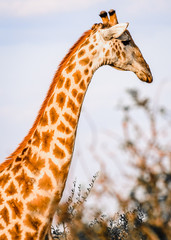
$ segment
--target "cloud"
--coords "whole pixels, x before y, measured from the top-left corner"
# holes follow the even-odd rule
[[[3,16],[14,16],[21,17],[47,14],[50,13],[62,11],[68,11],[81,9],[86,8],[97,3],[103,2],[106,0],[84,0],[86,1],[78,0],[0,0],[0,15]]]

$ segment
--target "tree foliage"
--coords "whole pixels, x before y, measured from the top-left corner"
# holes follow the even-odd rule
[[[122,150],[130,160],[131,166],[137,174],[134,185],[126,198],[122,198],[122,193],[118,192],[111,187],[112,182],[108,174],[102,169],[103,174],[100,176],[95,175],[86,191],[82,192],[81,185],[77,186],[75,181],[70,196],[67,202],[59,206],[57,210],[58,221],[59,225],[51,228],[54,239],[67,240],[90,240],[94,239],[99,240],[107,239],[112,240],[171,240],[171,165],[170,130],[170,125],[171,121],[169,109],[157,106],[153,107],[150,99],[141,97],[137,90],[127,90],[131,100],[130,104],[123,104],[119,107],[123,114],[122,124],[124,136],[120,143]],[[113,196],[119,205],[118,213],[108,216],[104,215],[102,210],[97,209],[96,205],[90,207],[87,203],[90,195],[100,198],[105,191],[110,191],[110,195],[113,190]],[[139,118],[143,113],[145,118]]]

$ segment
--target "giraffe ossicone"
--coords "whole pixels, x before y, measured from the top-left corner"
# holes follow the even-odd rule
[[[95,71],[102,65],[108,65],[121,70],[131,71],[135,73],[141,81],[152,82],[152,77],[149,66],[144,59],[139,49],[135,44],[127,28],[128,24],[119,24],[114,10],[109,10],[109,19],[106,12],[100,13],[103,23],[95,24],[89,31],[85,32],[70,50],[61,63],[55,75],[46,97],[35,121],[32,128],[17,149],[9,156],[5,162],[0,165],[0,240],[11,240],[15,239],[20,240],[43,240],[48,233],[49,239],[52,239],[49,232],[51,224],[57,205],[60,201],[67,177],[72,157],[77,127],[79,117],[84,97],[91,79]]]

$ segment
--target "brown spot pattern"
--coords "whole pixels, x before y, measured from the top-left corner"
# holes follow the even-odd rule
[[[58,80],[57,85],[58,88],[61,88],[62,87],[65,80],[65,78],[61,75]]]
[[[76,127],[77,123],[76,119],[72,117],[72,116],[67,113],[64,113],[63,117],[65,118],[65,119],[70,125],[73,129]]]
[[[18,165],[14,165],[13,169],[12,167],[12,172],[13,172],[15,176],[16,174],[21,168],[21,164],[16,164]]]
[[[49,130],[46,132],[42,132],[42,150],[46,152],[48,152],[50,148],[50,144],[53,137],[54,131],[49,131]]]
[[[14,195],[17,191],[15,186],[13,182],[11,182],[7,189],[6,188],[5,192],[7,195],[8,196]]]
[[[65,145],[65,138],[57,138],[62,145]]]
[[[21,218],[21,216],[23,212],[23,203],[17,199],[13,199],[8,201],[7,202],[9,206],[12,211],[12,218],[15,219],[16,217]]]
[[[40,121],[41,126],[46,126],[48,123],[48,119],[47,112],[45,112],[42,117]]]
[[[83,48],[82,50],[80,50],[78,54],[78,58],[82,57],[85,53],[86,52]]]
[[[22,194],[24,199],[29,196],[33,189],[33,184],[35,180],[34,179],[29,177],[24,171],[23,169],[22,172],[20,175],[16,177],[16,180],[21,188],[22,185],[21,194]]]
[[[71,71],[72,73],[72,70],[75,68],[76,64],[77,63],[72,63],[74,64],[68,64],[70,65],[66,68],[66,72],[68,75]]]
[[[79,61],[80,65],[84,66],[88,64],[90,61],[91,60],[87,57]]]
[[[62,132],[67,134],[71,133],[71,131],[69,127],[66,127],[64,123],[62,122],[61,121],[60,125],[58,125],[57,129]]]
[[[86,86],[84,82],[84,81],[83,79],[79,85],[80,89],[85,90],[86,90]]]
[[[53,188],[53,186],[50,178],[45,172],[43,176],[39,181],[39,185],[38,183],[39,188],[45,190],[46,191],[54,189]]]
[[[37,194],[37,197],[35,198],[31,201],[27,203],[27,205],[28,209],[32,212],[37,212],[41,214],[44,214],[48,207],[50,200],[48,197],[42,196]]]
[[[24,148],[21,155],[24,155],[28,148]]]
[[[71,85],[71,81],[68,77],[65,84],[65,87],[68,91]]]
[[[126,55],[123,51],[122,54],[123,58],[127,57],[126,56]]]
[[[24,219],[24,224],[25,224],[30,228],[36,231],[38,231],[39,228],[42,222],[40,221],[41,220],[35,217],[33,217],[28,214],[27,213],[25,220]]]
[[[92,55],[95,55],[97,52],[97,50],[94,50],[92,53]]]
[[[0,239],[3,240],[8,240],[5,234],[1,235],[0,234]]]
[[[39,132],[36,130],[33,136],[34,142],[33,140],[33,145],[35,145],[35,146],[39,147],[39,146],[41,142],[41,140]]]
[[[4,201],[4,199],[3,199],[0,191],[0,206]]]
[[[66,161],[65,164],[64,162],[60,170],[58,168],[56,164],[50,159],[49,160],[49,168],[52,172],[54,177],[58,183],[58,185],[60,180],[61,183],[65,183],[68,173],[68,170],[70,165],[70,161]],[[58,203],[59,202],[61,198],[61,193],[60,195],[58,191],[56,192],[55,203]]]
[[[4,228],[2,224],[0,224],[0,230],[3,230]],[[1,238],[0,237],[0,239],[1,239]]]
[[[105,54],[106,57],[109,56],[110,51],[108,49],[107,52]]]
[[[56,123],[56,121],[57,121],[59,116],[56,112],[55,108],[53,106],[50,110],[50,119],[52,124]]]
[[[25,166],[27,166],[31,172],[34,172],[34,174],[38,174],[40,171],[45,165],[45,160],[39,157],[38,158],[36,154],[35,153],[32,157],[31,152],[32,151],[28,151],[31,153],[23,159],[24,161]]]
[[[89,47],[90,52],[94,47],[94,45],[92,43]]]
[[[15,159],[16,162],[20,162],[22,158],[18,157]],[[29,141],[31,141],[30,139]]]
[[[9,223],[9,213],[7,208],[5,207],[0,211],[0,215],[2,219],[3,219],[7,226]]]
[[[67,138],[58,138],[58,139],[62,145],[63,144],[65,146],[69,154],[70,153],[71,155],[72,152],[74,141],[73,135],[72,137],[65,139]]]
[[[3,174],[0,178],[0,185],[3,189],[6,184],[10,179],[10,175],[8,174]]]
[[[8,230],[11,236],[11,240],[21,240],[21,233],[22,233],[20,224],[18,223],[16,223],[12,229]]]
[[[74,80],[76,84],[80,82],[81,78],[81,73],[78,69],[76,72],[74,72],[72,76],[74,77]]]
[[[117,50],[116,54],[119,59],[120,57],[120,52],[118,51]]]
[[[37,233],[34,233],[26,232],[24,240],[37,240]],[[42,238],[41,237],[41,239],[42,239]]]
[[[59,169],[57,165],[50,159],[49,160],[49,168],[51,171],[55,179],[57,179],[57,177],[59,174]]]
[[[89,69],[85,69],[84,72],[85,75],[88,75],[89,71]]]
[[[91,77],[88,77],[87,79],[87,83],[89,83],[91,79]]]
[[[79,102],[81,104],[83,100],[84,96],[84,94],[83,93],[79,93],[77,97],[78,104]]]
[[[78,110],[78,108],[74,102],[71,98],[69,98],[67,103],[67,107],[71,109],[74,114],[77,114]]]
[[[63,92],[59,92],[61,93],[57,94],[56,100],[60,108],[63,109],[65,102],[66,98],[66,94]]]
[[[7,171],[11,170],[12,164],[13,166],[12,161],[7,167]]]
[[[59,147],[55,144],[55,146],[53,152],[56,158],[63,159],[65,156],[65,152]]]
[[[73,97],[77,97],[76,96],[78,92],[76,89],[73,89],[71,93],[72,93]]]

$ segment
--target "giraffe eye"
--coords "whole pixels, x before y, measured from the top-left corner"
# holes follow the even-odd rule
[[[128,46],[131,40],[125,40],[127,41],[122,41],[122,43],[126,46],[127,44]]]

